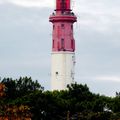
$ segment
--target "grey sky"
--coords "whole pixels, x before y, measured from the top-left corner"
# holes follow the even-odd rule
[[[33,79],[38,79],[43,86],[47,89],[51,88],[50,87],[50,68],[51,46],[51,31],[52,25],[48,22],[49,15],[53,12],[54,6],[54,1],[44,0],[44,2],[41,0],[0,0],[0,73],[1,77],[12,77],[17,78],[20,76],[32,76]],[[115,95],[115,91],[120,91],[120,45],[120,7],[119,9],[120,1],[118,0],[90,0],[74,0],[72,6],[72,7],[78,18],[78,22],[74,26],[74,31],[76,42],[76,73],[75,78],[78,83],[86,83],[90,88],[93,92],[109,95]]]

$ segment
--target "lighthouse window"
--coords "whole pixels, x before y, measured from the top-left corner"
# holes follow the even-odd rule
[[[71,25],[71,29],[73,30],[73,25]]]
[[[54,24],[53,27],[53,31],[55,27],[55,26]]]
[[[65,0],[61,0],[61,6],[62,10],[64,10],[66,6]]]
[[[53,39],[53,48],[55,47],[54,43],[55,44]]]
[[[58,72],[56,72],[56,75],[58,75]]]
[[[64,49],[64,39],[61,39],[61,49]]]
[[[73,50],[73,46],[74,42],[75,41],[71,40],[71,47]]]
[[[61,24],[61,27],[64,28],[64,24]]]

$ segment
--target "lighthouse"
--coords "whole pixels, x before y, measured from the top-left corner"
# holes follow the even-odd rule
[[[51,90],[62,90],[66,89],[67,85],[73,83],[74,81],[75,69],[74,71],[75,63],[75,40],[73,34],[73,25],[77,20],[77,18],[73,12],[72,13],[71,6],[71,1],[69,0],[56,0],[56,8],[55,10],[49,18],[49,21],[52,22],[53,26],[52,35],[52,45],[51,62]]]

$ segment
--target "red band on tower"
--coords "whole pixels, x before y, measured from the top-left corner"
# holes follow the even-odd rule
[[[56,0],[56,8],[55,13],[54,13],[51,15],[49,20],[53,23],[53,44],[52,51],[67,51],[74,52],[75,50],[75,43],[73,33],[73,23],[77,21],[77,19],[73,12],[71,11],[70,4],[70,0]]]

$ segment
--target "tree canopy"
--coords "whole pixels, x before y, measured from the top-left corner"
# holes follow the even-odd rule
[[[68,85],[66,90],[56,91],[45,91],[43,87],[39,84],[37,80],[33,81],[31,77],[21,77],[18,79],[6,78],[2,79],[0,83],[5,85],[5,90],[4,88],[5,95],[0,100],[0,115],[6,114],[5,106],[6,107],[10,108],[14,107],[18,108],[22,108],[26,107],[26,112],[30,113],[32,120],[116,120],[120,119],[120,96],[118,95],[115,97],[102,96],[98,94],[95,94],[91,92],[86,84],[84,85],[75,83],[75,84]]]

